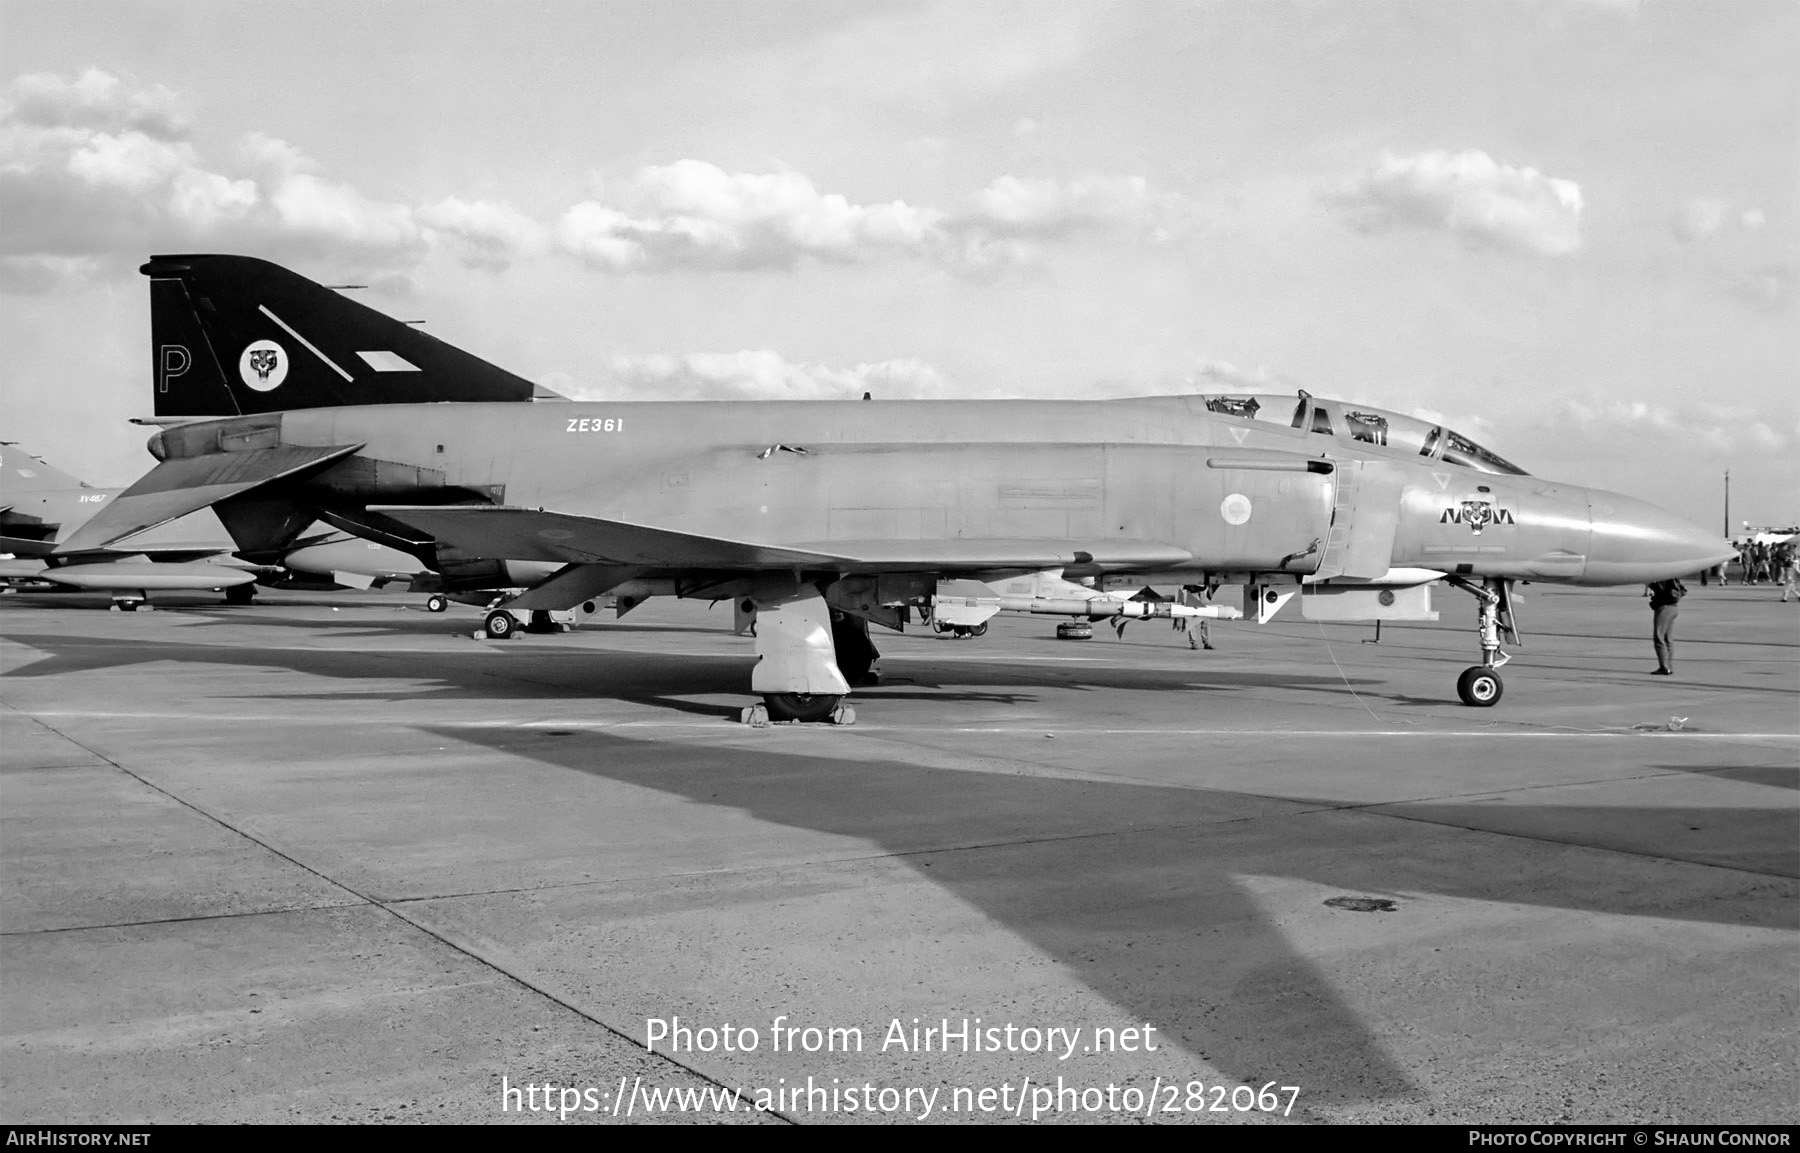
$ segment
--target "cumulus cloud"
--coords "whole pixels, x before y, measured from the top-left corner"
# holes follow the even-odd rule
[[[424,298],[424,291],[418,279],[409,274],[401,272],[387,272],[368,277],[367,288],[370,292],[397,302],[402,302],[418,300]]]
[[[953,212],[896,201],[866,204],[820,189],[805,175],[789,171],[759,174],[731,173],[703,161],[686,159],[667,166],[646,167],[627,179],[600,183],[595,196],[566,210],[555,230],[556,243],[594,268],[617,272],[689,268],[744,269],[793,267],[803,257],[844,264],[895,255],[935,260],[957,271],[982,271],[1036,260],[1040,244],[1080,233],[1117,232],[1155,243],[1167,239],[1189,213],[1182,197],[1153,191],[1141,177],[1098,175],[1059,181],[1003,176],[975,195],[966,210]]]
[[[557,227],[557,239],[565,249],[593,265],[614,272],[661,266],[732,268],[787,267],[805,255],[833,261],[855,261],[881,251],[916,249],[937,231],[940,215],[899,201],[870,205],[855,204],[841,194],[821,192],[800,173],[732,174],[706,162],[684,159],[671,165],[646,167],[628,180],[603,184],[596,197],[568,209]]]
[[[1256,370],[1247,370],[1227,361],[1212,361],[1202,366],[1197,375],[1209,381],[1224,385],[1234,390],[1257,392],[1279,387],[1283,382],[1270,374],[1267,369],[1259,366]]]
[[[1674,406],[1637,401],[1591,402],[1566,398],[1553,407],[1551,418],[1556,425],[1577,432],[1587,439],[1615,446],[1626,439],[1652,443],[1680,441],[1689,444],[1700,444],[1718,454],[1750,453],[1777,454],[1787,452],[1793,438],[1775,428],[1753,407],[1702,401],[1687,402]]]
[[[1581,247],[1582,190],[1575,181],[1545,175],[1534,168],[1502,165],[1483,152],[1471,150],[1457,153],[1434,151],[1407,158],[1384,153],[1380,161],[1330,196],[1354,227],[1373,234],[1405,226],[1448,231],[1472,245],[1552,256],[1568,255]]]
[[[303,173],[291,176],[274,189],[269,198],[283,232],[294,237],[314,239],[352,248],[396,254],[421,245],[423,237],[411,209],[402,204],[373,200],[349,185]]]
[[[1300,390],[1314,391],[1295,378],[1278,372],[1272,372],[1265,366],[1247,369],[1226,361],[1214,360],[1203,365],[1192,382],[1198,390],[1260,393],[1296,396]],[[1365,403],[1385,403],[1383,398],[1360,394],[1358,398]]]
[[[1166,239],[1190,212],[1188,201],[1174,194],[1154,192],[1143,177],[1116,175],[1085,176],[1065,181],[1021,178],[1009,175],[993,181],[975,199],[975,211],[963,221],[1002,234],[1050,237],[1083,230],[1126,230],[1156,242]]]
[[[190,114],[186,104],[173,91],[161,85],[134,88],[110,73],[91,67],[71,82],[54,74],[36,73],[16,77],[7,95],[8,112],[21,123],[43,128],[125,128],[161,139],[179,139],[187,134]]]
[[[1745,274],[1734,281],[1727,288],[1728,294],[1743,303],[1761,311],[1776,311],[1793,300],[1796,295],[1796,278],[1794,268],[1784,265],[1769,265]]]
[[[1678,239],[1690,243],[1712,238],[1729,229],[1750,230],[1761,227],[1766,221],[1765,214],[1757,208],[1733,206],[1728,200],[1713,198],[1697,198],[1680,208],[1671,221],[1671,230]]]
[[[26,295],[44,294],[59,290],[77,290],[97,279],[103,272],[103,263],[94,257],[28,256],[0,256],[0,291]]]
[[[224,165],[208,161],[185,136],[186,111],[179,98],[162,86],[139,88],[96,68],[71,81],[43,73],[19,77],[0,103],[0,191],[7,219],[0,252],[11,258],[4,283],[12,291],[39,290],[49,279],[89,276],[94,258],[134,265],[151,248],[244,249],[272,256],[325,253],[399,265],[413,263],[432,247],[443,244],[474,266],[495,268],[546,248],[548,230],[503,203],[448,198],[419,208],[369,195],[349,183],[328,179],[298,146],[262,133],[246,133]]]
[[[4,201],[7,223],[2,244],[8,254],[40,256],[92,256],[142,248],[147,241],[183,243],[248,217],[260,200],[254,182],[211,171],[202,164],[192,145],[120,126],[109,132],[92,128],[40,127],[0,118],[0,200]]]
[[[1040,261],[1051,246],[1104,236],[1151,244],[1167,241],[1194,214],[1190,203],[1135,176],[1092,174],[1061,180],[1000,176],[954,211],[896,200],[863,202],[819,186],[799,171],[736,173],[690,158],[597,182],[592,195],[547,224],[502,201],[449,196],[421,205],[388,200],[328,175],[295,144],[261,133],[247,133],[222,161],[206,157],[185,136],[185,112],[176,94],[91,69],[71,81],[43,73],[19,77],[0,106],[0,190],[8,217],[0,254],[27,257],[106,257],[118,266],[139,260],[149,248],[243,249],[279,259],[294,255],[349,257],[389,269],[409,267],[433,249],[444,249],[472,267],[499,270],[517,260],[559,251],[609,273],[796,268],[803,260],[848,264],[891,258],[931,261],[959,275],[981,277]]]
[[[498,270],[509,265],[513,260],[545,250],[549,241],[549,231],[530,217],[506,204],[487,201],[470,201],[449,197],[421,208],[416,215],[421,224],[458,244],[464,262],[472,266]]]
[[[882,399],[947,397],[954,394],[949,381],[933,367],[912,359],[860,364],[851,368],[790,362],[773,350],[748,350],[730,353],[699,353],[684,355],[617,356],[610,360],[606,381],[580,386],[561,376],[550,385],[571,399],[760,400],[851,400],[869,392]]]

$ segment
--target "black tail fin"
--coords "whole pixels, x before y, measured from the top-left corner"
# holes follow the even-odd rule
[[[224,416],[318,407],[451,401],[528,401],[533,395],[532,383],[272,263],[231,255],[156,255],[139,270],[151,279],[154,411],[157,417]]]

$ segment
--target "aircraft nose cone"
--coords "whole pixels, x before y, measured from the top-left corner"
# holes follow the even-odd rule
[[[1722,563],[1736,555],[1736,550],[1721,537],[1659,507],[1637,499],[1600,490],[1590,490],[1591,545],[1583,583],[1595,585],[1636,584],[1689,576]]]

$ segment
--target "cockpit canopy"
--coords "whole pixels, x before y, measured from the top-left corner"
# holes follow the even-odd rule
[[[1209,395],[1202,397],[1208,411],[1331,436],[1352,446],[1369,445],[1437,460],[1487,473],[1526,475],[1525,471],[1458,432],[1420,419],[1369,406],[1316,398],[1302,391],[1295,397],[1270,394],[1232,395]]]

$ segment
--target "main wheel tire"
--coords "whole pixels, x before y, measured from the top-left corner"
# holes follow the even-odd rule
[[[975,626],[971,631],[971,635],[978,638],[986,635],[989,627],[987,623],[984,622]]]
[[[254,602],[255,584],[244,584],[230,587],[225,590],[225,600],[228,605],[248,605]]]
[[[434,594],[427,598],[425,605],[427,611],[433,613],[441,613],[446,611],[448,606],[447,598],[439,594]]]
[[[1458,695],[1464,704],[1473,707],[1491,707],[1501,699],[1503,692],[1503,684],[1495,669],[1485,666],[1475,666],[1467,669],[1460,675],[1457,684]]]
[[[842,700],[842,695],[793,693],[763,694],[770,719],[775,721],[820,722],[829,719]]]
[[[519,627],[517,619],[505,610],[495,610],[487,615],[484,621],[484,628],[490,639],[506,639],[513,636]]]

